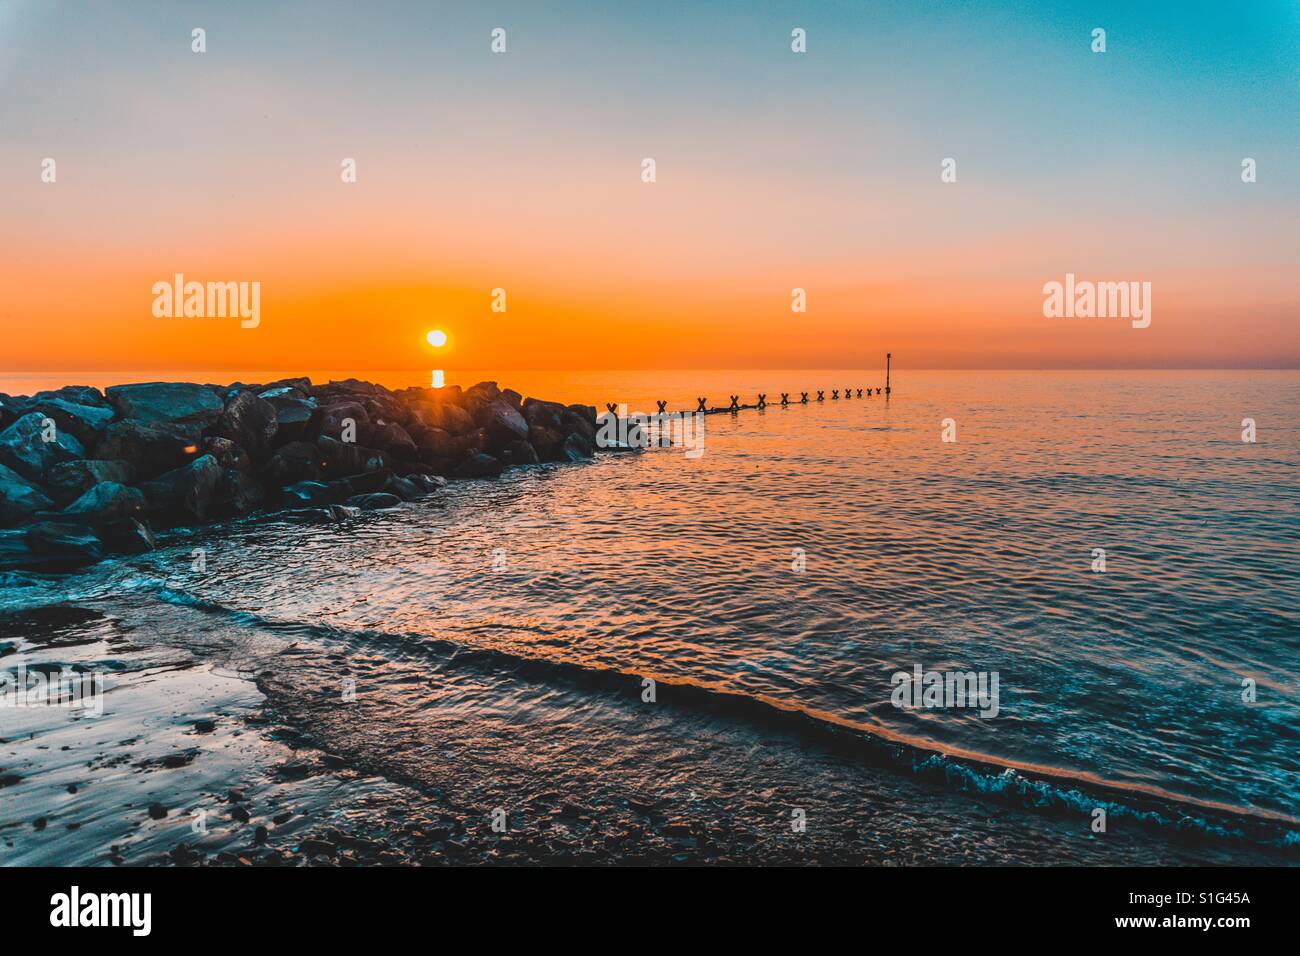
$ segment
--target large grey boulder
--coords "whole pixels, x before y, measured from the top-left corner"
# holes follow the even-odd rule
[[[28,410],[45,415],[54,421],[59,429],[68,431],[86,446],[93,445],[99,435],[115,417],[114,409],[104,406],[79,404],[62,397],[47,397],[28,406]]]
[[[56,515],[61,520],[68,520],[93,525],[105,525],[128,518],[137,518],[143,515],[146,507],[146,499],[140,490],[107,480],[92,487]]]
[[[37,512],[53,507],[53,501],[41,488],[6,466],[0,464],[0,524],[8,525],[17,523]]]
[[[226,404],[224,409],[211,430],[212,434],[229,440],[249,451],[254,457],[258,457],[265,449],[269,448],[278,431],[278,420],[275,406],[269,401],[259,397],[251,391],[239,391]]]
[[[172,517],[203,520],[211,511],[216,492],[223,478],[224,470],[213,456],[205,454],[185,465],[165,473],[156,479],[139,485],[151,510],[164,513]]]
[[[44,484],[56,501],[67,502],[73,500],[95,485],[104,482],[114,482],[125,485],[135,480],[135,469],[129,462],[117,460],[78,459],[54,465],[46,474]]]
[[[183,425],[151,424],[132,421],[118,421],[109,425],[94,447],[93,457],[97,459],[127,461],[135,468],[137,478],[149,478],[193,460],[199,450],[199,437],[197,427]]]
[[[47,426],[47,416],[36,411],[21,416],[0,434],[0,462],[31,481],[40,482],[45,472],[54,465],[61,462],[86,457],[84,447],[71,433],[57,427],[57,421],[52,429]],[[46,436],[54,439],[46,442]]]
[[[457,466],[453,471],[454,477],[467,479],[499,476],[504,469],[502,462],[489,454],[477,453],[468,458]]]
[[[148,423],[188,423],[210,426],[223,412],[223,403],[217,392],[210,386],[191,383],[156,382],[109,387],[106,391],[107,399],[123,418]]]
[[[26,529],[26,543],[38,560],[43,570],[62,570],[80,567],[97,562],[103,557],[103,546],[96,534],[88,528],[51,521],[35,523]]]
[[[475,423],[487,432],[490,444],[494,448],[503,448],[513,442],[528,440],[529,426],[523,415],[511,404],[503,399],[496,399],[480,406],[474,416]]]

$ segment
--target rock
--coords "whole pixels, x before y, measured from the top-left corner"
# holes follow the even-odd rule
[[[594,406],[569,406],[562,418],[562,429],[567,435],[575,432],[583,436],[594,447],[597,431],[597,422]]]
[[[104,481],[92,487],[57,514],[60,520],[69,520],[96,526],[101,526],[142,515],[147,507],[147,500],[140,490],[113,481]]]
[[[84,445],[93,445],[99,435],[114,418],[115,412],[111,408],[95,405],[82,405],[61,397],[49,397],[28,406],[28,411],[45,415],[54,421],[59,429],[68,431]]]
[[[103,525],[100,531],[100,539],[109,550],[119,553],[144,553],[155,549],[157,545],[156,540],[147,522],[137,518],[129,517]]]
[[[304,441],[293,441],[276,450],[257,474],[266,485],[277,487],[305,480],[316,480],[321,477],[325,460],[320,451],[315,444]]]
[[[434,461],[458,457],[458,453],[464,443],[460,437],[440,428],[416,426],[414,436],[417,442],[417,457],[425,461]]]
[[[424,491],[414,483],[404,478],[392,474],[385,487],[386,491],[406,501],[412,501],[424,496]]]
[[[316,408],[306,432],[312,436],[325,436],[341,442],[349,435],[346,423],[351,422],[353,426],[351,437],[352,441],[345,444],[369,444],[371,431],[370,416],[365,407],[358,402],[352,401],[343,401]]]
[[[346,505],[357,508],[363,511],[369,511],[394,507],[401,505],[401,500],[394,494],[380,492],[376,493],[357,495],[348,499]]]
[[[481,452],[473,455],[456,467],[453,472],[455,477],[468,479],[500,476],[504,467],[501,461],[490,455]]]
[[[523,402],[523,414],[530,427],[543,426],[557,432],[561,431],[563,417],[567,410],[566,405],[529,398]]]
[[[391,470],[381,469],[376,471],[352,475],[345,480],[350,491],[346,498],[354,495],[378,492],[385,489],[392,475]]]
[[[89,529],[59,522],[44,521],[34,524],[26,529],[26,541],[33,553],[42,559],[44,568],[51,570],[72,569],[97,562],[103,557],[103,547],[98,537]]]
[[[86,457],[84,448],[72,434],[58,428],[55,421],[52,429],[47,427],[47,417],[39,412],[31,412],[21,416],[0,433],[0,462],[30,481],[39,482],[46,471],[57,463]],[[46,441],[45,436],[51,436],[54,440]]]
[[[277,416],[279,440],[293,440],[304,437],[307,426],[311,421],[317,406],[316,400],[307,396],[305,392],[293,387],[270,388],[259,394],[259,398],[266,400],[274,407]]]
[[[533,446],[526,441],[518,440],[507,445],[502,452],[502,462],[509,467],[524,465],[534,465],[540,463],[540,459]]]
[[[241,806],[236,805],[231,812],[232,818],[239,822],[244,823],[250,822],[251,817],[247,809]]]
[[[523,415],[506,401],[498,399],[480,406],[474,417],[475,423],[486,431],[492,447],[501,448],[515,441],[528,440],[529,426]]]
[[[148,814],[151,819],[159,820],[165,818],[168,813],[167,808],[160,803],[155,802],[149,805],[148,810]]]
[[[266,491],[260,483],[244,472],[227,467],[223,472],[217,496],[230,513],[243,514],[257,510],[265,505],[267,497]]]
[[[235,470],[247,474],[252,474],[252,459],[246,450],[228,438],[220,437],[206,437],[202,439],[202,453],[212,455],[222,468]]]
[[[167,472],[152,481],[142,483],[140,487],[151,510],[184,520],[191,518],[202,520],[206,518],[211,509],[216,491],[223,478],[224,471],[213,456],[205,454],[186,465]]]
[[[566,460],[564,449],[565,437],[563,433],[546,425],[538,423],[530,428],[530,442],[542,461],[557,461]]]
[[[495,381],[486,381],[475,384],[464,391],[466,406],[490,403],[500,397],[500,390]]]
[[[52,508],[54,503],[41,488],[6,466],[0,464],[0,524],[14,524],[39,511]]]
[[[324,435],[315,440],[324,473],[333,476],[341,477],[368,472],[380,471],[389,468],[388,458],[385,453],[376,449],[340,441]]]
[[[191,383],[156,382],[109,387],[105,392],[107,399],[123,418],[145,423],[176,423],[197,424],[203,427],[211,426],[223,412],[223,403],[216,390],[209,386]]]
[[[473,430],[475,426],[473,417],[464,409],[447,401],[418,407],[415,413],[415,419],[430,427],[440,429],[452,435],[461,435]]]
[[[578,462],[593,457],[594,453],[593,445],[580,433],[574,432],[567,436],[561,449],[565,459],[571,462]]]
[[[35,393],[32,397],[32,401],[40,401],[52,399],[57,399],[78,405],[105,408],[112,408],[103,393],[97,388],[86,386],[71,385],[52,390],[45,390]]]
[[[251,453],[255,457],[270,447],[278,429],[277,410],[273,404],[250,391],[240,391],[226,403],[225,407],[212,429],[214,435],[228,439]]]
[[[35,568],[39,566],[39,560],[28,544],[26,537],[26,529],[13,529],[9,530],[0,530],[0,572],[21,569]]]
[[[25,408],[24,404],[5,394],[0,393],[0,431],[2,431],[15,421],[23,412]]]
[[[336,504],[331,504],[328,508],[328,514],[331,520],[335,523],[342,523],[360,516],[361,512],[359,508]]]
[[[327,484],[317,481],[302,481],[281,489],[281,503],[283,507],[321,507],[327,505],[334,499],[335,495]]]
[[[199,435],[196,427],[183,425],[147,424],[131,421],[120,421],[110,424],[94,447],[93,458],[103,460],[119,460],[128,462],[134,467],[137,479],[152,477],[190,461],[199,453]]]
[[[418,486],[426,493],[433,493],[447,486],[447,480],[439,476],[415,473],[407,476],[408,480],[414,483]]]
[[[377,448],[401,458],[414,458],[417,454],[416,444],[408,433],[399,425],[392,423],[386,423],[373,427],[370,442]]]
[[[46,474],[44,483],[56,501],[67,502],[73,500],[95,485],[104,482],[113,482],[126,485],[135,480],[135,469],[129,462],[121,460],[79,459],[54,465]]]

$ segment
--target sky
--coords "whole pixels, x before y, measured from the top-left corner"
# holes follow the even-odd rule
[[[313,3],[0,1],[0,370],[238,369],[874,368],[887,350],[911,368],[1300,367],[1300,3],[1278,0],[1208,3],[899,2]],[[1069,273],[1086,280],[1151,282],[1151,325],[1137,329],[1125,318],[1045,318],[1043,286]],[[261,283],[260,324],[242,329],[238,318],[154,316],[154,284],[180,273],[190,280]],[[807,53],[791,52],[792,29],[806,30]],[[506,53],[491,52],[491,31],[506,30]],[[941,182],[941,161],[956,159],[956,182]],[[424,336],[445,329],[449,344],[435,352]],[[1244,157],[1256,160],[1257,182],[1242,183]],[[206,53],[191,51],[193,28],[206,30]],[[343,159],[356,159],[357,182],[342,182]],[[805,289],[807,312],[792,312],[792,289]],[[1106,52],[1093,53],[1093,28],[1106,29]],[[655,159],[655,182],[642,182],[642,159]],[[56,160],[56,181],[42,182],[44,159]],[[505,312],[493,312],[493,289],[505,289]]]

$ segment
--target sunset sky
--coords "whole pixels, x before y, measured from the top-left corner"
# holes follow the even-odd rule
[[[0,369],[429,368],[435,359],[423,333],[445,328],[451,342],[435,360],[446,368],[507,369],[874,367],[887,349],[914,367],[1300,367],[1300,3],[1270,0],[1230,3],[729,2],[725,3],[70,3],[0,0]],[[1134,330],[1126,319],[1044,319],[1042,286],[1070,272],[1089,279],[1152,282],[1152,326]],[[261,326],[244,330],[236,319],[154,318],[151,287],[179,272],[194,280],[261,282]],[[791,313],[791,288],[807,289],[808,313]],[[489,51],[492,28],[506,28],[508,53]],[[790,52],[792,28],[807,29],[808,53]],[[957,183],[940,182],[942,158],[957,159]],[[1090,51],[1092,28],[1107,29],[1107,53]],[[340,181],[343,158],[356,158],[359,182]],[[192,28],[207,30],[207,53],[191,53]],[[1241,182],[1242,158],[1257,160],[1258,182]],[[641,182],[642,158],[657,160],[657,183]],[[495,287],[507,290],[507,313],[489,311]],[[41,182],[43,158],[57,160],[57,183]]]

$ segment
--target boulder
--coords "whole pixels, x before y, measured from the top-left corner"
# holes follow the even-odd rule
[[[562,419],[567,410],[566,406],[559,403],[543,401],[531,398],[527,398],[523,404],[523,414],[530,427],[543,426],[557,432],[562,431]]]
[[[118,421],[109,425],[93,448],[93,459],[118,460],[129,462],[135,470],[137,479],[149,478],[190,461],[199,453],[199,437],[197,427],[184,425],[148,424],[131,421]]]
[[[281,502],[283,507],[297,508],[308,507],[322,507],[331,503],[336,497],[336,493],[325,483],[317,481],[301,481],[281,489]]]
[[[406,501],[414,501],[424,496],[424,490],[408,479],[392,475],[386,485],[384,490]]]
[[[530,428],[530,442],[541,461],[558,461],[565,460],[564,449],[565,436],[562,432],[547,425],[537,424]]]
[[[370,415],[364,406],[355,401],[343,401],[321,406],[316,409],[306,430],[307,434],[313,437],[324,436],[340,442],[345,436],[345,423],[349,421],[354,423],[353,443],[368,444],[371,432]]]
[[[30,547],[26,538],[26,529],[11,529],[9,530],[0,530],[0,572],[31,568],[39,565],[39,560]]]
[[[320,479],[323,470],[324,458],[315,444],[305,441],[292,441],[276,450],[258,472],[258,476],[265,484],[276,488],[299,481]]]
[[[147,505],[146,498],[140,490],[112,481],[105,481],[91,487],[58,514],[58,519],[99,526],[142,515]]]
[[[267,496],[265,488],[257,481],[245,472],[231,468],[224,468],[218,492],[218,497],[227,511],[237,514],[243,514],[257,510],[265,505]]]
[[[57,421],[52,429],[47,427],[47,417],[39,412],[30,412],[21,416],[0,433],[0,462],[30,481],[39,482],[48,469],[61,462],[86,457],[84,447],[72,434],[57,427]],[[54,439],[46,442],[46,436]]]
[[[379,450],[351,443],[343,442],[323,435],[316,440],[316,446],[322,465],[322,474],[332,477],[341,477],[368,472],[383,470],[389,467],[388,457]]]
[[[401,458],[414,458],[417,454],[416,444],[406,430],[399,425],[391,422],[375,426],[372,431],[371,442],[375,447]]]
[[[68,431],[84,445],[91,446],[116,415],[112,408],[102,406],[78,404],[62,397],[47,397],[28,406],[28,411],[40,413],[47,416],[55,422],[58,429]]]
[[[439,476],[417,473],[406,476],[409,480],[414,483],[422,489],[426,494],[435,492],[443,488],[447,485],[447,480]]]
[[[401,499],[391,493],[376,493],[357,495],[345,501],[347,506],[357,508],[363,511],[368,511],[394,507],[401,504]]]
[[[540,459],[533,446],[526,441],[519,440],[506,445],[502,452],[502,461],[508,467],[524,465],[532,465],[540,463]]]
[[[577,462],[594,457],[594,444],[580,433],[574,432],[567,436],[562,447],[562,453],[565,459],[571,462]]]
[[[464,409],[452,403],[439,403],[418,406],[414,412],[416,420],[427,426],[442,430],[452,435],[461,435],[471,431],[475,428],[474,418]]]
[[[467,403],[485,403],[497,399],[501,393],[496,381],[485,381],[476,384],[465,390],[464,395]]]
[[[116,386],[106,389],[106,397],[122,418],[147,423],[174,423],[197,424],[206,428],[216,421],[223,411],[223,403],[217,391],[210,386],[191,383],[157,382]]]
[[[278,427],[277,410],[273,404],[250,391],[239,391],[227,403],[212,429],[212,434],[229,440],[248,451],[255,457],[270,447],[276,435]]]
[[[56,501],[70,502],[95,485],[104,482],[113,482],[125,485],[135,481],[135,469],[129,462],[120,460],[79,459],[54,465],[46,474],[44,484]]]
[[[523,415],[509,403],[500,398],[480,406],[474,416],[475,423],[486,431],[492,448],[502,448],[514,441],[526,441],[529,433],[529,426]]]
[[[236,470],[245,474],[252,474],[252,460],[247,452],[233,441],[223,437],[205,437],[202,441],[202,447],[203,453],[212,455],[223,468]]]
[[[47,521],[34,524],[26,529],[26,542],[31,551],[41,562],[42,568],[48,570],[59,570],[79,567],[98,562],[103,556],[103,545],[94,532],[85,527],[58,522]]]
[[[562,430],[567,434],[577,432],[586,438],[588,442],[594,444],[597,432],[597,422],[594,406],[569,406],[562,418]]]
[[[147,521],[131,517],[108,523],[100,529],[100,539],[109,550],[119,553],[143,553],[156,549],[156,540]]]
[[[0,524],[15,524],[35,513],[53,507],[53,501],[41,488],[6,466],[0,464]]]
[[[317,406],[316,400],[307,396],[303,390],[288,386],[266,389],[259,394],[259,398],[267,401],[275,408],[278,424],[277,441],[295,440],[304,436]]]
[[[0,393],[0,431],[2,431],[15,421],[23,412],[25,408],[25,404],[5,394]]]
[[[501,474],[504,466],[500,460],[488,454],[479,452],[471,456],[454,468],[453,473],[457,478],[470,479],[476,478],[495,477]]]
[[[32,397],[32,401],[40,401],[50,399],[59,399],[77,405],[104,408],[112,408],[103,393],[97,388],[86,386],[69,385],[53,390],[45,390],[35,393]]]
[[[223,478],[224,471],[214,456],[205,454],[186,465],[167,472],[155,479],[141,484],[140,488],[151,511],[160,512],[177,519],[187,520],[191,518],[201,520],[207,517],[213,505],[216,492]]]
[[[381,469],[376,471],[349,476],[345,479],[349,492],[342,497],[349,497],[361,494],[378,492],[384,490],[392,476],[392,472],[387,469]]]

